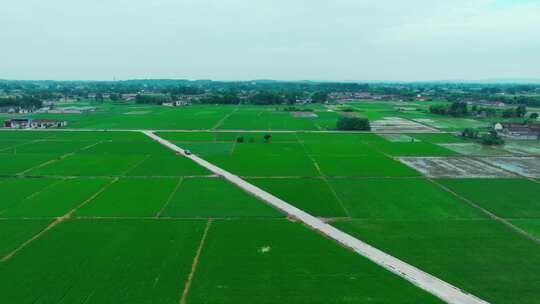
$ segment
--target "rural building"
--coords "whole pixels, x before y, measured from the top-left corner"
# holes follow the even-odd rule
[[[505,136],[518,138],[525,139],[535,139],[540,140],[540,124],[531,124],[512,122],[502,122],[500,123],[496,123],[493,128],[501,135]]]
[[[33,128],[59,128],[64,127],[67,125],[67,121],[63,120],[51,119],[35,119],[30,122],[30,127]]]
[[[32,119],[30,118],[14,118],[16,119],[12,119],[4,121],[4,127],[7,128],[12,128],[16,129],[29,128],[32,121]]]
[[[137,94],[121,94],[121,99],[125,101],[132,101],[136,99]]]
[[[173,107],[182,106],[186,106],[191,105],[191,102],[186,100],[176,100],[178,101],[174,101],[161,104],[164,106]]]
[[[96,111],[96,107],[66,107],[62,108],[51,109],[46,113],[59,114],[80,114],[85,113],[92,112]]]
[[[51,119],[43,119],[21,118],[15,118],[8,120],[4,121],[4,127],[7,128],[17,129],[34,128],[59,128],[67,126],[67,121],[63,120]]]

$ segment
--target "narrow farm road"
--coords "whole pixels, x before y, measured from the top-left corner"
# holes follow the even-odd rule
[[[430,134],[435,133],[445,134],[444,133],[452,134],[454,132],[449,132],[426,130],[407,130],[406,132],[377,130],[379,131],[352,131],[330,130],[256,130],[230,129],[226,130],[224,129],[220,130],[216,129],[187,129],[183,130],[179,129],[161,129],[157,130],[149,129],[109,129],[95,128],[73,129],[16,129],[0,127],[0,131],[9,132],[17,131],[19,132],[24,131],[31,132],[29,131],[60,132],[174,132],[178,133],[195,132],[227,133],[325,133],[334,134],[338,133],[353,134],[400,134],[407,133],[405,134],[428,133]]]
[[[448,303],[455,304],[487,304],[487,302],[463,291],[456,287],[394,257],[362,241],[347,234],[342,231],[299,209],[263,190],[249,183],[237,176],[212,164],[201,158],[195,155],[187,155],[183,149],[160,137],[150,131],[141,131],[146,135],[166,147],[188,158],[251,194],[285,213],[290,217],[298,220],[313,229],[349,248],[379,265],[443,300]]]

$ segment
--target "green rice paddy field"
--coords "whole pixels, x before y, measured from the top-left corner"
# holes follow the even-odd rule
[[[68,121],[68,128],[81,129],[139,129],[172,130],[176,129],[191,130],[208,130],[212,129],[225,130],[331,130],[336,128],[337,119],[343,109],[355,109],[358,115],[374,120],[379,120],[389,117],[397,117],[413,120],[420,120],[429,126],[448,131],[459,131],[467,127],[484,128],[493,122],[486,120],[463,118],[452,118],[432,114],[428,112],[430,102],[407,103],[403,102],[372,102],[352,103],[338,106],[332,105],[315,105],[295,106],[302,111],[307,110],[309,115],[301,115],[283,110],[284,106],[223,105],[195,105],[184,107],[167,107],[156,105],[151,105],[107,102],[103,103],[87,102],[63,105],[67,106],[95,106],[97,111],[80,114],[32,114],[32,118],[44,118],[63,119]],[[0,114],[0,119],[14,116]]]
[[[138,132],[89,132],[18,131],[0,133],[0,303],[254,303],[443,303],[432,295],[303,225],[182,156],[172,152]],[[540,262],[540,244],[533,239],[540,237],[540,183],[529,179],[429,179],[394,158],[398,156],[463,156],[438,144],[463,142],[451,134],[409,134],[415,141],[395,142],[374,134],[299,133],[272,133],[268,143],[263,138],[266,133],[240,132],[158,132],[157,134],[217,165],[243,177],[251,183],[316,216],[372,245],[491,303],[539,303],[540,275],[536,267]],[[253,127],[265,123],[276,128],[298,127],[278,118],[275,125],[270,118],[255,119],[234,108],[222,107],[214,111],[232,114],[220,125],[233,128],[250,119]],[[221,120],[216,113],[201,113],[200,124],[216,125]],[[90,120],[81,123],[81,128],[96,123]],[[237,137],[244,137],[244,142],[238,144]]]

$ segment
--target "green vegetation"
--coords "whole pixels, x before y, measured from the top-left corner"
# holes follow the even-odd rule
[[[503,111],[502,116],[502,117],[506,118],[510,118],[515,117],[522,118],[526,115],[527,111],[527,109],[526,105],[519,105],[518,107],[514,108],[507,109]]]
[[[348,303],[441,303],[433,296],[334,242],[300,224],[274,208],[210,172],[183,155],[178,155],[139,132],[100,132],[17,131],[0,133],[0,259],[35,236],[57,218],[56,226],[42,234],[5,262],[0,262],[0,303],[179,303],[189,273],[194,269],[192,284],[187,293],[187,303],[252,303],[254,298],[263,303]],[[491,106],[467,108],[468,114],[460,118],[430,113],[428,107],[439,104],[452,108],[449,102],[415,100],[420,93],[411,90],[402,101],[332,102],[351,98],[348,93],[336,94],[334,85],[310,87],[309,92],[293,92],[273,84],[251,84],[237,91],[228,87],[208,88],[211,84],[163,86],[150,85],[147,92],[176,100],[195,100],[191,106],[174,107],[118,101],[124,97],[116,91],[109,97],[119,102],[110,102],[103,94],[99,102],[81,101],[75,104],[98,106],[95,112],[79,114],[37,114],[31,116],[69,119],[71,128],[94,128],[192,129],[197,131],[157,132],[158,135],[309,213],[393,255],[494,304],[536,303],[539,275],[534,270],[540,259],[536,243],[469,205],[467,199],[539,238],[540,209],[538,183],[520,178],[466,179],[427,179],[397,158],[403,156],[420,157],[415,164],[450,156],[439,166],[463,166],[455,170],[480,174],[489,167],[470,162],[468,155],[524,155],[532,166],[540,149],[535,141],[509,140],[503,147],[477,144],[481,137],[466,138],[449,133],[414,133],[431,130],[425,124],[447,131],[478,130],[481,135],[493,121],[487,113],[502,111]],[[340,115],[366,117],[370,121],[391,118],[373,125],[382,134],[354,132],[303,132],[307,130],[333,130]],[[387,122],[396,132],[391,134],[378,129]],[[252,103],[273,103],[280,100],[288,105],[257,105]],[[198,263],[192,264],[199,245],[201,254]],[[310,99],[329,104],[302,104]],[[206,224],[209,228],[205,242],[201,242]],[[377,94],[392,94],[378,87]]]
[[[538,184],[524,179],[449,179],[447,180],[437,180],[442,184],[448,187],[456,193],[501,217],[521,219],[522,218],[540,218],[540,200],[537,199],[540,195],[540,188]]]
[[[80,205],[88,199],[95,193],[109,182],[109,180],[103,179],[64,179],[54,183],[48,187],[38,192],[34,192],[34,195],[30,196],[11,205],[7,208],[1,211],[0,216],[10,218],[21,218],[32,217],[36,218],[45,217],[57,217],[62,216]]]
[[[141,176],[164,177],[194,176],[210,175],[209,171],[189,160],[183,157],[175,156],[154,156],[154,155],[147,158],[127,173],[128,176]]]
[[[359,220],[334,222],[333,225],[400,259],[417,267],[450,283],[491,303],[518,304],[537,302],[536,282],[540,281],[540,275],[536,266],[540,261],[540,252],[536,243],[519,235],[501,223],[491,220],[438,220],[408,221]]]
[[[47,179],[43,178],[37,179],[10,178],[0,180],[0,197],[2,198],[0,201],[0,215],[8,209],[17,204],[21,201],[38,192],[43,190],[52,185],[60,181],[59,180]]]
[[[405,219],[409,220],[432,219],[462,219],[481,218],[485,217],[464,202],[425,179],[335,179],[330,181],[330,185],[334,188],[337,195],[347,209],[351,217],[363,219],[383,219],[390,220]]]
[[[511,220],[511,223],[526,231],[536,238],[540,239],[540,219],[525,219],[523,220]]]
[[[166,206],[161,214],[164,217],[200,217],[204,218],[213,217],[282,217],[282,214],[271,207],[226,181],[222,179],[215,178],[197,179],[184,179],[179,188]]]
[[[345,248],[297,223],[292,223],[285,220],[244,220],[240,221],[215,221],[212,225],[187,299],[187,303],[252,303],[254,299],[262,303],[305,303],[314,300],[323,303],[364,303],[368,302],[381,303],[441,303],[439,300]]]
[[[171,179],[148,178],[146,179],[122,179],[112,185],[90,202],[76,212],[75,215],[80,216],[119,217],[151,217],[156,215],[165,204],[175,188],[179,180]]]
[[[464,138],[473,140],[483,145],[488,146],[497,146],[504,145],[505,141],[498,135],[496,131],[492,130],[488,133],[482,134],[477,130],[472,129],[470,128],[466,128],[462,133],[462,137]]]
[[[307,179],[289,178],[285,179],[281,178],[275,179],[265,178],[267,179],[250,179],[249,182],[269,192],[303,210],[313,215],[323,217],[345,217],[347,215],[338,198],[334,195],[333,190],[323,179]]]
[[[147,158],[147,156],[141,155],[110,155],[80,154],[75,154],[30,171],[28,175],[62,176],[120,176],[125,174]]]
[[[42,303],[128,303],[178,303],[181,292],[190,271],[193,258],[202,235],[205,223],[201,221],[109,220],[92,221],[75,220],[62,223],[20,252],[13,259],[0,264],[0,303],[28,303],[38,299]]]
[[[8,219],[6,220],[0,220],[0,231],[3,231],[0,235],[0,257],[3,257],[19,247],[23,243],[44,229],[52,220],[16,220]],[[0,276],[0,282],[3,282],[2,276]]]
[[[359,117],[354,117],[342,116],[338,119],[337,124],[337,129],[339,130],[350,131],[367,131],[371,130],[371,127],[368,119],[367,118]]]
[[[0,164],[2,164],[0,167],[0,175],[14,175],[33,168],[37,166],[45,163],[58,157],[57,155],[45,154],[14,154],[0,153]]]
[[[504,145],[505,141],[497,134],[497,132],[492,130],[488,133],[481,136],[479,142],[483,144],[483,145],[492,146]]]
[[[434,114],[447,115],[455,117],[464,117],[469,115],[469,111],[468,108],[467,103],[463,102],[455,102],[448,105],[433,105],[429,107],[430,112]]]

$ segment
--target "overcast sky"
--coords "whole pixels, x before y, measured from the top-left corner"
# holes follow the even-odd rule
[[[429,80],[510,78],[540,78],[540,0],[226,0],[2,0],[0,12],[0,79],[77,79],[100,80],[143,78],[175,78],[229,80],[266,79],[299,80],[401,80],[406,81]]]

